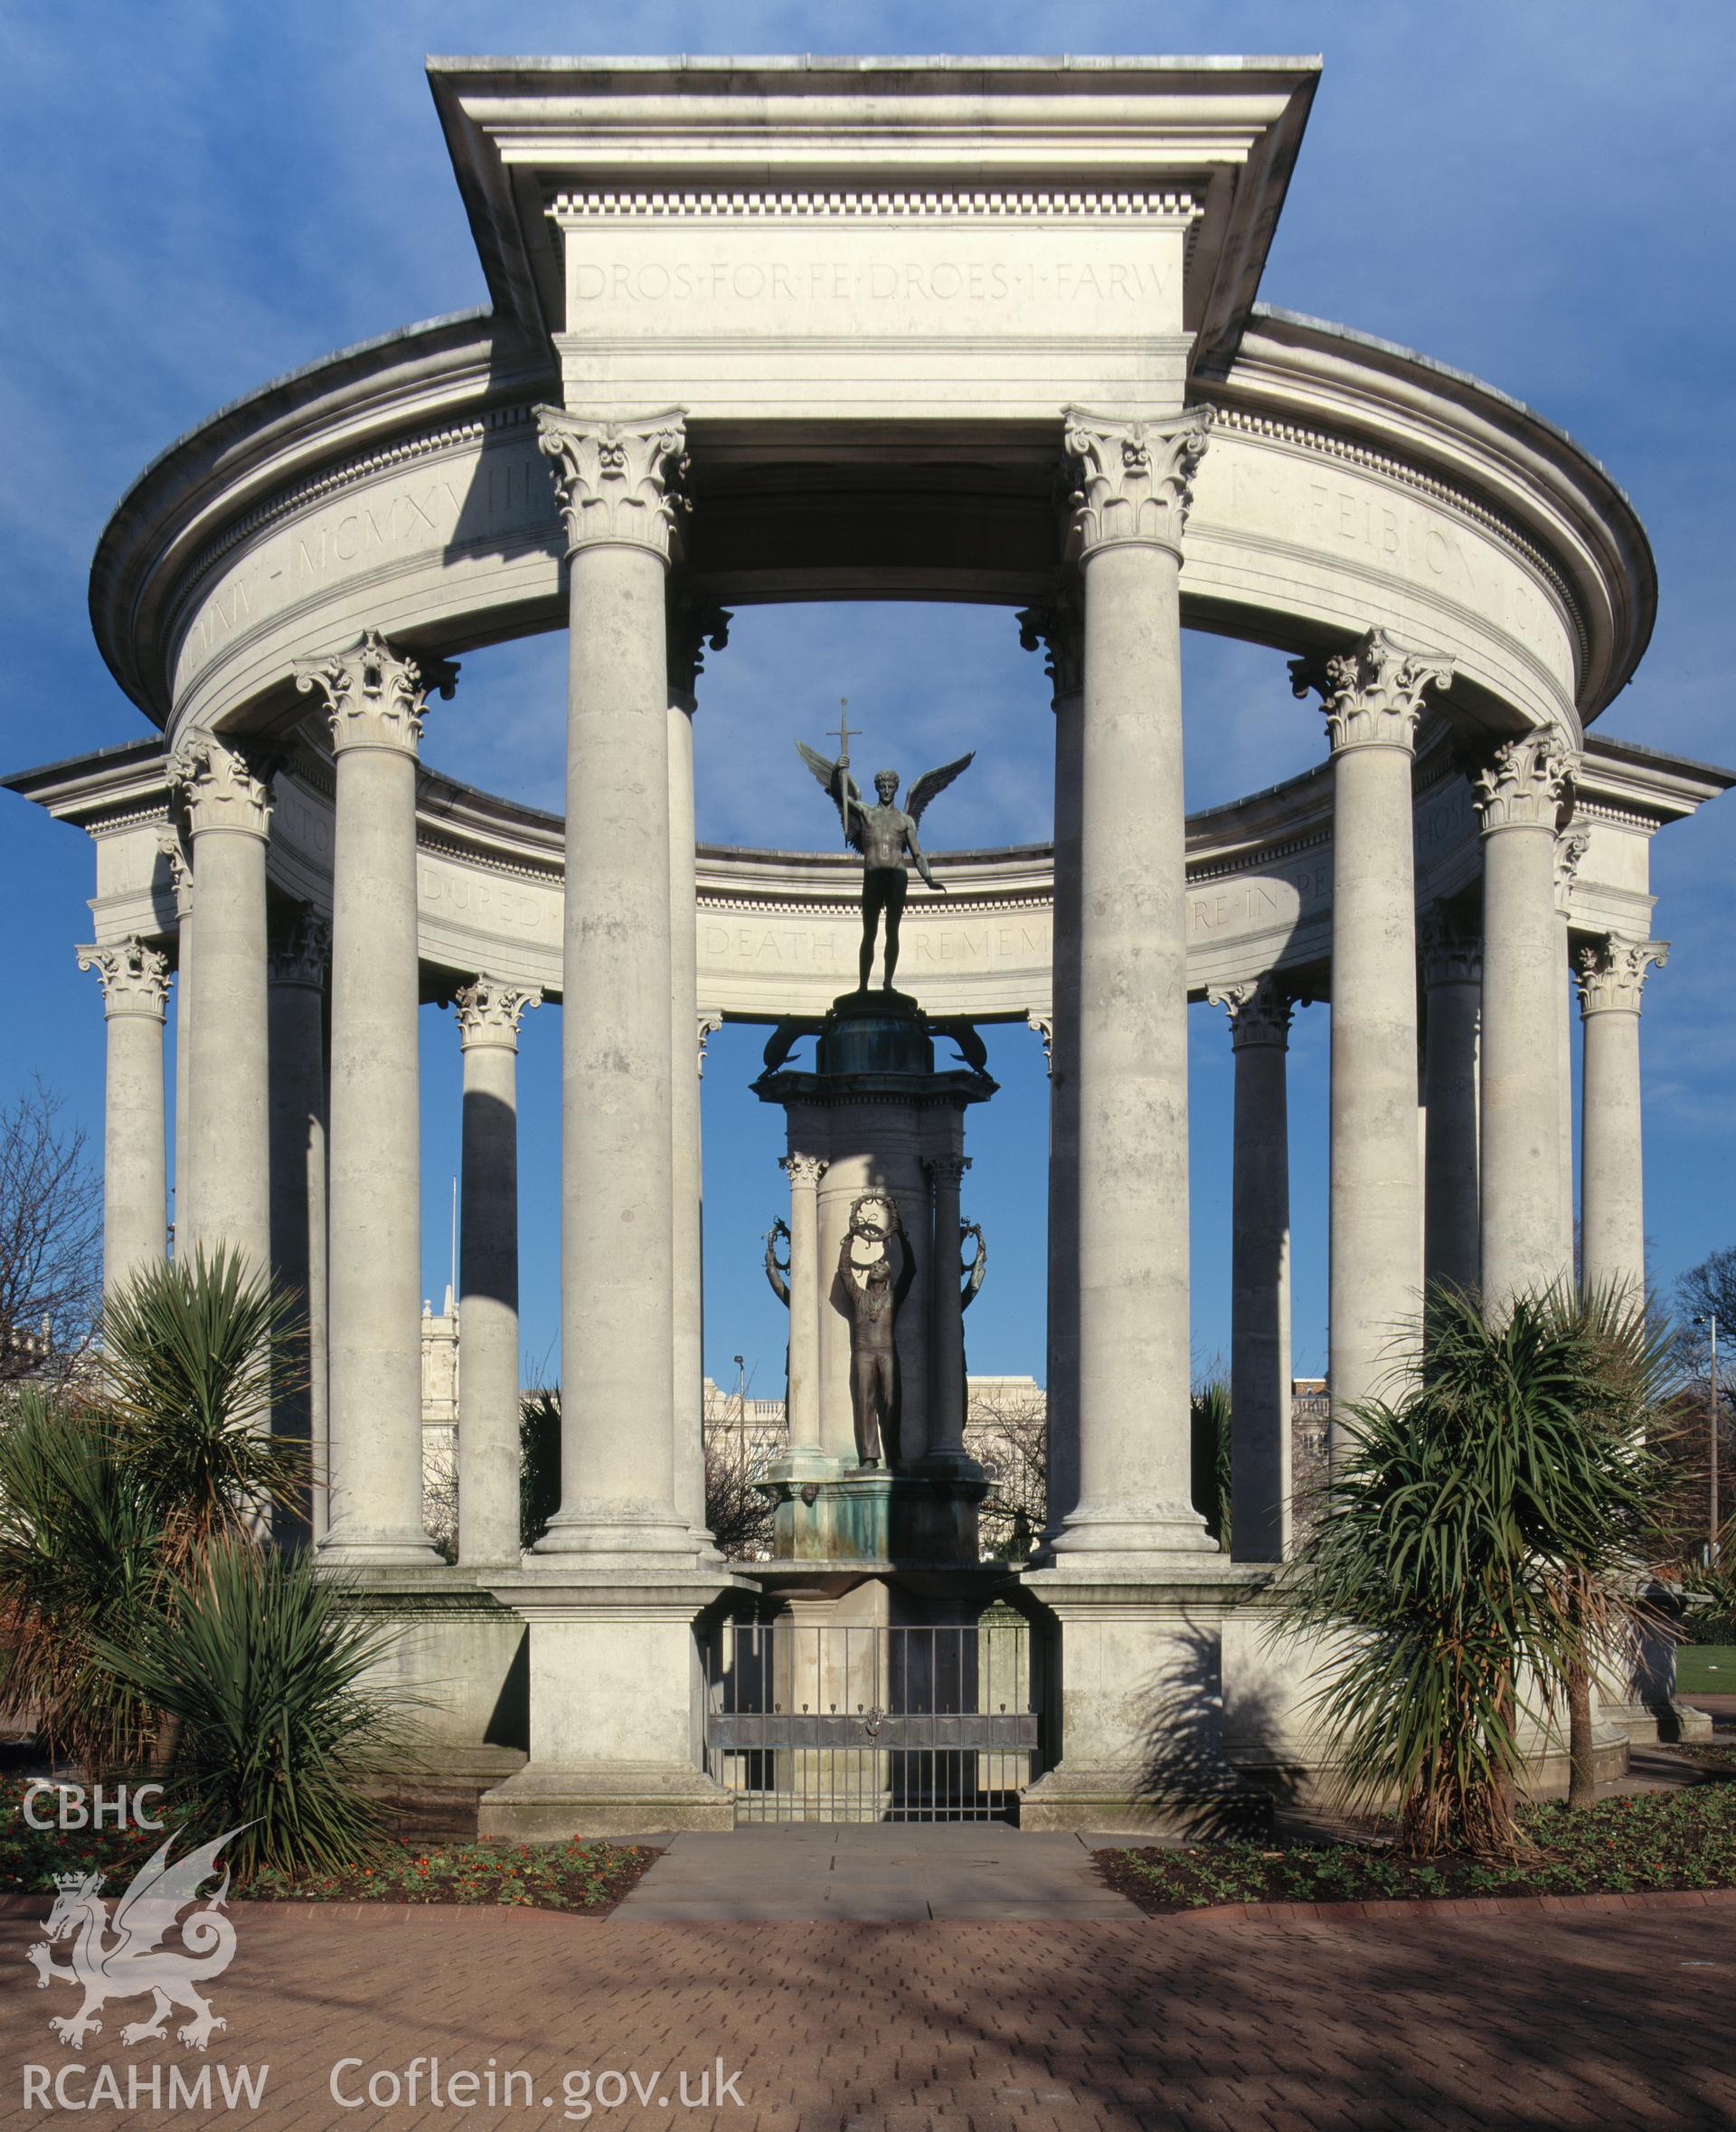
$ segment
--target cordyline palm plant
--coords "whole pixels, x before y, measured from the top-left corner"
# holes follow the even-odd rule
[[[261,1549],[244,1537],[217,1538],[203,1549],[164,1612],[146,1618],[140,1635],[126,1645],[97,1638],[93,1654],[118,1683],[175,1721],[178,1731],[168,1791],[188,1830],[208,1839],[231,1828],[242,1831],[224,1855],[243,1880],[261,1867],[342,1874],[374,1854],[387,1832],[387,1814],[369,1787],[404,1764],[404,1698],[373,1686],[367,1677],[394,1635],[390,1625],[359,1616],[342,1589],[316,1577],[309,1557]]]
[[[148,1266],[106,1304],[102,1322],[104,1406],[114,1429],[114,1454],[161,1524],[170,1562],[182,1562],[221,1537],[259,1528],[275,1505],[300,1505],[310,1485],[306,1443],[269,1432],[273,1401],[299,1381],[293,1301],[267,1275],[250,1271],[240,1255],[222,1248]]]
[[[136,1481],[113,1457],[115,1431],[101,1415],[80,1412],[63,1393],[24,1388],[14,1393],[0,1433],[0,1642],[6,1655],[2,1691],[9,1704],[32,1708],[52,1753],[78,1760],[92,1776],[141,1759],[156,1731],[157,1715],[136,1691],[117,1685],[93,1656],[93,1637],[146,1619],[162,1602],[162,1529]]]
[[[1609,1295],[1581,1300],[1558,1290],[1520,1297],[1498,1317],[1469,1296],[1443,1288],[1426,1298],[1420,1356],[1395,1398],[1351,1410],[1351,1447],[1281,1596],[1280,1625],[1326,1637],[1338,1663],[1316,1702],[1350,1804],[1365,1807],[1397,1798],[1401,1844],[1416,1854],[1451,1849],[1509,1852],[1521,1844],[1514,1800],[1522,1764],[1519,1707],[1528,1691],[1569,1712],[1590,1780],[1590,1679],[1618,1616],[1634,1611],[1659,1461],[1648,1432],[1664,1357],[1638,1310]]]

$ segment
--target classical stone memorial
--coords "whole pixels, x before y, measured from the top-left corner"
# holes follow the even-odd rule
[[[972,1758],[1016,1750],[1027,1825],[1112,1829],[1186,1816],[1197,1796],[1307,1779],[1306,1662],[1266,1646],[1260,1599],[1290,1540],[1287,1037],[1296,1011],[1331,1016],[1330,1393],[1340,1410],[1375,1385],[1426,1275],[1479,1282],[1492,1297],[1572,1273],[1577,1211],[1587,1281],[1644,1280],[1638,1023],[1654,939],[1648,843],[1733,779],[1593,729],[1645,652],[1656,592],[1646,533],[1609,474],[1541,415],[1426,356],[1256,300],[1317,77],[1313,61],[430,61],[428,72],[491,302],[348,348],[230,403],[143,472],[101,534],[90,599],[102,656],[152,730],[131,743],[7,780],[95,844],[92,967],[108,1016],[108,1279],[165,1250],[165,1100],[175,1104],[175,1244],[226,1242],[307,1296],[312,1386],[283,1424],[309,1434],[329,1481],[308,1540],[403,1628],[397,1665],[431,1700],[450,1767],[488,1777],[484,1828],[535,1835],[714,1825],[844,1757],[880,1758],[851,1811],[915,1811],[916,1709],[954,1757],[949,1800],[989,1798]],[[695,847],[691,727],[733,608],[816,597],[994,604],[1052,683],[1056,800],[1052,844],[928,861],[925,785],[851,799],[849,770],[816,758],[859,852]],[[722,1019],[772,1026],[759,1095],[788,1115],[790,1450],[775,1472],[777,1558],[725,1562],[707,1533],[701,1431],[699,1046]],[[1026,1024],[1048,1051],[1049,1526],[1018,1575],[975,1561],[982,1470],[963,1454],[958,1242],[966,1113],[991,1094],[975,1029]],[[1216,1549],[1189,1496],[1188,1005],[1213,1002],[1234,1091],[1234,1559]],[[516,1046],[548,1041],[537,1001],[560,1001],[562,1349],[561,1507],[528,1555],[515,1533]],[[437,1558],[420,1514],[418,1012],[448,1001],[465,1078],[459,1562]],[[431,766],[467,648],[558,628],[570,646],[565,820],[456,784]],[[1235,803],[1184,815],[1182,628],[1247,637],[1287,655],[1317,765]],[[859,1694],[844,1637],[877,1654],[923,1630],[960,1637],[952,1668],[890,1657]],[[1029,1635],[1030,1667],[1013,1690],[982,1654],[989,1614]],[[1667,1687],[1603,1711],[1607,1742],[1666,1717]],[[751,1659],[781,1622],[815,1637],[810,1657]],[[1585,1020],[1583,1086],[1571,1089],[1570,981]]]

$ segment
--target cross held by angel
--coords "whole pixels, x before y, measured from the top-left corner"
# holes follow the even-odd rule
[[[873,778],[877,805],[866,804],[850,771],[848,748],[851,732],[845,719],[840,719],[840,758],[831,761],[798,740],[796,744],[803,760],[838,808],[846,841],[863,859],[863,934],[859,956],[859,992],[868,991],[881,919],[885,917],[883,988],[892,991],[899,954],[900,922],[907,893],[909,864],[912,863],[925,883],[938,893],[948,891],[935,878],[919,840],[919,825],[929,804],[971,764],[975,751],[924,774],[911,784],[904,808],[895,804],[901,779],[896,770],[882,769]]]

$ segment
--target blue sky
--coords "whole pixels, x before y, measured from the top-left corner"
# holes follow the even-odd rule
[[[1736,13],[1722,0],[1648,8],[1596,1],[1092,4],[565,5],[156,0],[149,8],[11,0],[0,248],[0,607],[5,648],[0,760],[14,768],[133,737],[144,727],[101,666],[85,620],[85,570],[110,504],[165,442],[227,399],[339,345],[485,297],[420,67],[424,52],[1323,52],[1326,73],[1264,282],[1264,298],[1419,347],[1538,406],[1606,463],[1635,499],[1656,545],[1664,592],[1652,651],[1602,729],[1710,760],[1736,759],[1728,718],[1733,150],[1728,108]],[[972,744],[986,753],[931,819],[940,844],[1027,841],[1047,834],[1049,724],[1041,674],[1004,614],[972,610],[801,608],[749,612],[707,677],[696,738],[702,836],[831,844],[788,738],[819,740],[841,693],[867,729],[866,750],[917,769]],[[1650,1234],[1660,1282],[1735,1236],[1729,1063],[1736,1019],[1723,960],[1736,873],[1736,816],[1726,801],[1654,846],[1656,927],[1675,952],[1648,987],[1645,1030]],[[71,964],[93,879],[85,840],[5,796],[0,860],[14,923],[11,1013],[0,1028],[0,1095],[40,1071],[100,1137],[102,1027],[96,985]],[[760,1040],[726,1029],[707,1059],[708,1368],[726,1379],[741,1352],[762,1392],[780,1390],[784,1325],[757,1271],[758,1236],[779,1206],[778,1118],[746,1096]],[[994,1270],[970,1323],[973,1368],[1042,1373],[1043,1081],[1035,1040],[1006,1030],[991,1047],[1005,1094],[974,1118],[966,1207],[989,1228]],[[429,718],[429,762],[546,805],[558,791],[562,684],[559,646],[547,639],[472,656],[456,701]],[[1276,654],[1188,640],[1188,804],[1206,805],[1317,760],[1320,722],[1291,700]],[[1203,1361],[1228,1342],[1230,1051],[1220,1016],[1194,1010],[1195,1354]],[[1297,1369],[1324,1366],[1326,1016],[1301,1014],[1292,1055]],[[525,1353],[548,1355],[556,1335],[553,1169],[559,1011],[529,1018],[524,1046]],[[423,1028],[429,1290],[439,1297],[458,1135],[457,1041],[431,1009]]]

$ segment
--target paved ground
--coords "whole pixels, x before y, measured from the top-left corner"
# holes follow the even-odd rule
[[[144,2005],[113,2003],[83,2058],[50,2034],[46,2017],[71,2005],[69,1986],[38,1993],[22,1958],[37,1929],[21,1918],[0,1922],[0,2123],[47,2123],[26,2082],[67,2074],[61,2101],[94,2106],[75,2122],[184,2126],[511,2127],[574,2124],[741,2127],[741,2132],[1067,2132],[1084,2127],[1231,2128],[1536,2127],[1568,2132],[1731,2126],[1730,2009],[1736,1981],[1736,1908],[1683,1904],[1587,1915],[1526,1908],[1494,1914],[1228,1924],[1203,1916],[1109,1922],[672,1924],[499,1912],[236,1907],[241,1951],[211,1994],[228,2024],[206,2060],[170,2043],[120,2047],[119,2030]],[[269,2066],[259,2109],[224,2109],[218,2075]],[[209,2067],[213,2106],[173,2107],[168,2077]],[[680,2108],[683,2070],[693,2099],[720,2059],[729,2087],[721,2109]],[[439,2057],[441,2099],[432,2101],[422,2069],[413,2102],[404,2080],[414,2059]],[[129,2071],[141,2081],[132,2110],[105,2107],[104,2065],[124,2106]],[[150,2108],[152,2071],[161,2072],[163,2108]],[[636,2073],[651,2100],[639,2107],[627,2082]],[[476,2104],[458,2081],[477,2075]]]
[[[1138,1913],[1127,1899],[1104,1886],[1092,1867],[1088,1841],[1070,1835],[1023,1834],[1005,1824],[912,1825],[774,1825],[722,1835],[684,1834],[666,1840],[667,1849],[623,1904],[619,1915],[637,1922],[778,1921],[828,1920],[880,1923],[1010,1920],[1124,1921]]]

